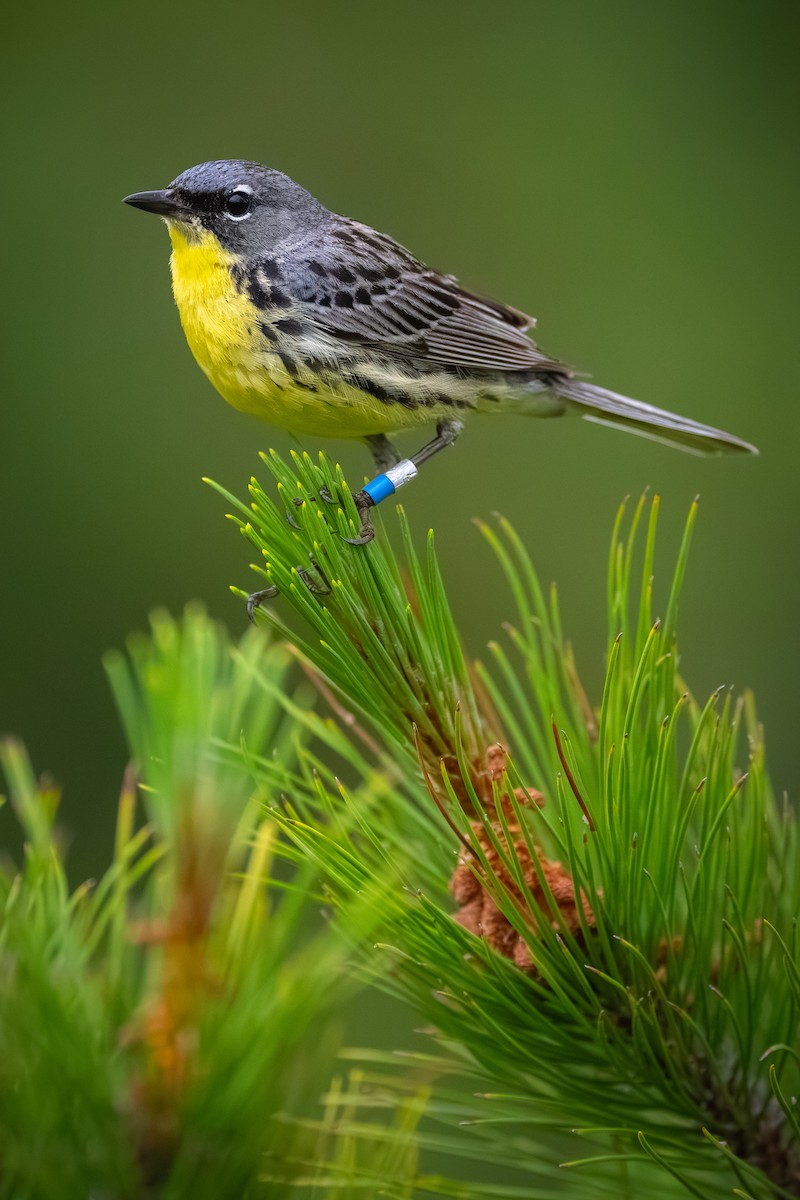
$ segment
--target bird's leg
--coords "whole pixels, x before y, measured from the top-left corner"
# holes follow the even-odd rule
[[[384,434],[368,435],[364,440],[371,451],[376,472],[383,473],[395,466],[401,459],[401,455],[391,441]]]
[[[370,449],[378,477],[384,476],[401,462],[401,456],[394,444],[383,434],[367,435],[364,440]],[[374,538],[374,531],[368,511],[377,503],[365,490],[353,495],[360,517],[360,531],[357,539],[345,539],[353,544],[365,544]]]
[[[353,497],[360,519],[359,536],[343,539],[353,545],[363,545],[373,540],[375,533],[371,520],[371,509],[417,475],[419,467],[439,452],[455,442],[463,429],[463,422],[454,418],[438,423],[436,435],[409,459],[400,459],[392,443],[383,435],[372,435],[365,439],[370,447],[376,467],[380,473]],[[319,579],[314,579],[309,568],[298,568],[298,574],[312,593],[325,594],[331,590],[330,582],[311,553],[310,562]],[[279,590],[273,586],[252,594],[246,602],[249,619],[254,622],[256,610],[264,600],[275,597]],[[286,513],[292,525],[291,515]]]
[[[437,432],[436,437],[422,447],[410,460],[417,468],[443,449],[455,443],[464,426],[464,422],[456,419],[450,419],[439,422],[437,426]]]
[[[371,452],[376,472],[383,473],[395,466],[401,459],[400,453],[389,439],[383,434],[367,435],[364,440]],[[339,501],[329,493],[328,489],[323,486],[319,490],[320,499],[327,504],[337,504]],[[292,502],[295,507],[300,507],[304,501],[302,497],[295,497]],[[291,514],[287,514],[287,519],[292,528],[300,528],[292,518]]]
[[[455,419],[449,419],[438,423],[436,436],[410,458],[397,461],[367,484],[364,489],[353,497],[360,516],[359,537],[344,539],[354,545],[366,544],[374,538],[374,531],[370,515],[371,509],[417,475],[419,467],[444,448],[453,444],[463,429],[463,422]],[[370,443],[378,467],[377,455],[370,437]]]
[[[370,450],[377,473],[384,473],[398,464],[401,459],[400,453],[390,440],[383,434],[367,435],[364,439]],[[337,498],[331,495],[324,486],[319,489],[320,498],[327,504],[338,504]],[[296,499],[294,503],[299,503]]]

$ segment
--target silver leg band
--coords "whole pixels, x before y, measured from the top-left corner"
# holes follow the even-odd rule
[[[385,472],[386,477],[390,480],[396,490],[410,481],[417,476],[418,470],[415,464],[409,459],[403,459]]]

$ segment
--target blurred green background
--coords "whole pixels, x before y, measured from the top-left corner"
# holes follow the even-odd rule
[[[498,509],[513,519],[546,580],[556,578],[587,683],[596,696],[602,669],[605,553],[617,503],[649,485],[663,495],[662,576],[694,493],[703,497],[682,619],[684,668],[700,694],[722,683],[757,690],[776,785],[797,794],[798,512],[795,458],[800,422],[796,366],[798,161],[796,151],[797,79],[793,8],[769,3],[514,2],[238,4],[26,5],[5,17],[2,83],[11,119],[5,140],[2,457],[2,727],[24,736],[38,768],[48,768],[66,785],[63,820],[75,839],[70,859],[76,878],[101,866],[107,855],[125,752],[99,660],[160,603],[174,610],[198,596],[236,629],[246,620],[227,584],[249,582],[247,546],[223,518],[224,505],[199,479],[205,473],[241,493],[261,448],[290,449],[291,439],[226,408],[196,367],[185,344],[169,291],[166,232],[157,222],[121,205],[123,194],[165,185],[186,166],[214,157],[251,157],[287,171],[331,207],[374,224],[469,284],[538,316],[540,344],[613,388],[731,430],[761,446],[760,460],[705,461],[578,421],[475,420],[456,449],[437,460],[403,496],[419,534],[433,521],[451,592],[471,649],[476,653],[513,609],[470,518]],[[330,442],[355,482],[369,465],[362,446]]]

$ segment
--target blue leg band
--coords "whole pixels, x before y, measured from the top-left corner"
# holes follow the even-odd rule
[[[415,465],[410,459],[402,460],[383,474],[377,476],[364,486],[363,490],[376,505],[395,493],[397,489],[413,479],[418,473]]]

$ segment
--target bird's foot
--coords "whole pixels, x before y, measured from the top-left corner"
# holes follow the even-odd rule
[[[370,517],[370,511],[374,506],[376,502],[365,490],[351,495],[359,513],[360,523],[359,535],[354,538],[343,538],[347,543],[354,545],[361,545],[366,544],[374,538],[375,534]],[[330,492],[326,487],[322,486],[319,490],[319,498],[327,505],[341,504],[341,500]],[[294,529],[300,531],[301,527],[295,519],[290,508],[285,513],[287,523]],[[305,497],[294,497],[291,502],[294,508],[300,508],[307,502]],[[306,499],[312,501],[317,498],[313,496]],[[303,568],[303,572],[307,573],[307,569]]]
[[[297,574],[311,593],[317,595],[324,595],[330,593],[332,589],[330,582],[312,552],[309,556],[311,568],[297,567]]]
[[[335,496],[332,496],[328,489],[324,485],[319,488],[319,496],[322,501],[327,504],[334,504],[338,502]],[[306,498],[297,496],[292,499],[293,506],[300,509],[306,501]],[[317,498],[311,495],[307,500],[312,501]]]
[[[255,615],[256,611],[265,600],[274,598],[279,594],[279,590],[276,586],[272,585],[264,589],[255,592],[249,595],[246,604],[248,618],[251,623],[255,623]]]
[[[363,490],[352,495],[359,515],[360,527],[358,536],[353,538],[347,537],[343,540],[352,545],[366,545],[375,538],[375,531],[371,519],[371,510],[375,507],[375,502],[367,492]]]
[[[332,505],[338,503],[336,497],[331,495],[328,489],[323,485],[319,490],[319,497],[325,504]],[[286,512],[286,519],[288,523],[293,529],[300,530],[300,526],[289,509]],[[292,505],[296,508],[301,508],[306,502],[306,498],[300,496],[292,498]],[[310,501],[314,501],[316,497],[312,496],[307,498]]]

